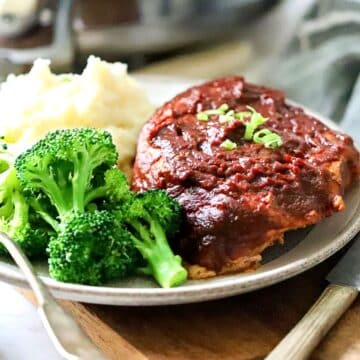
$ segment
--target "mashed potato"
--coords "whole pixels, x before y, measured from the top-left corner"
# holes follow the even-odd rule
[[[108,130],[112,135],[119,153],[119,166],[129,174],[139,131],[154,109],[143,90],[137,82],[127,74],[127,65],[120,63],[108,63],[90,55],[86,67],[81,75],[72,74],[54,75],[50,69],[50,61],[41,59],[36,60],[31,70],[28,74],[16,76],[10,75],[0,88],[0,132],[10,144],[21,145],[22,148],[29,146],[50,131],[57,129],[79,127],[94,127]]]

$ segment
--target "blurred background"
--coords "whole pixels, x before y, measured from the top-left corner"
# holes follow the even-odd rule
[[[129,0],[125,1],[113,0],[102,1],[91,0],[0,0],[0,44],[3,49],[1,58],[25,65],[40,56],[52,56],[53,67],[63,71],[68,71],[81,66],[89,54],[96,54],[108,60],[120,60],[128,63],[131,69],[136,69],[150,63],[167,58],[236,37],[239,31],[270,10],[279,1],[275,0]],[[51,51],[52,46],[57,48]]]
[[[51,59],[53,72],[81,72],[89,55],[94,54],[111,61],[122,61],[127,63],[131,71],[143,74],[203,79],[232,74],[244,74],[249,80],[279,87],[286,91],[290,97],[339,122],[346,129],[360,111],[360,0],[122,0],[0,0],[0,79],[4,79],[8,73],[19,73],[28,71],[34,59],[41,57]],[[360,124],[357,129],[360,135]]]

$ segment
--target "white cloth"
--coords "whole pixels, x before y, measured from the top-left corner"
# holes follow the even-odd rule
[[[6,284],[0,282],[0,360],[58,360],[63,359],[58,354],[50,341],[42,324],[34,306],[29,302],[13,288]]]

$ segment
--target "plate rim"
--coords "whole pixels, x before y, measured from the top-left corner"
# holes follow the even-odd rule
[[[360,201],[356,206],[355,213],[343,230],[333,241],[306,258],[293,261],[262,273],[254,273],[252,277],[245,282],[241,282],[241,273],[214,278],[219,280],[211,283],[203,282],[186,287],[180,287],[168,289],[159,288],[136,288],[101,286],[92,286],[76,284],[62,283],[45,276],[40,276],[53,294],[58,298],[88,303],[131,306],[147,306],[180,304],[198,302],[217,299],[240,294],[263,288],[283,281],[301,273],[319,264],[338,251],[351,241],[360,230]],[[7,264],[0,260],[0,280],[15,286],[25,288],[29,287],[21,271],[15,267],[10,269]],[[199,83],[199,80],[149,75],[139,77],[140,82],[172,81],[179,84],[191,86]],[[331,128],[342,131],[334,122],[320,114],[294,101],[286,99],[287,104],[300,107],[308,114],[317,118]]]
[[[61,283],[48,277],[41,276],[43,281],[57,298],[88,303],[101,304],[131,306],[142,306],[165,305],[192,303],[217,299],[246,293],[276,284],[304,272],[319,264],[341,249],[354,238],[360,229],[360,217],[358,216],[353,223],[348,226],[336,240],[314,253],[308,258],[291,262],[268,271],[264,273],[254,273],[251,279],[244,283],[240,282],[241,273],[235,274],[227,279],[226,276],[218,277],[219,282],[208,284],[206,283],[196,284],[190,287],[180,287],[167,289],[159,288],[130,288],[95,286]],[[0,279],[13,285],[25,288],[30,288],[20,271],[14,269],[9,271],[2,272],[2,263],[0,263]],[[360,206],[359,205],[355,214],[359,213]],[[355,215],[350,221],[354,220]]]

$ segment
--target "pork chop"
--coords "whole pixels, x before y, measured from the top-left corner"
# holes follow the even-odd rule
[[[132,183],[133,190],[140,191],[156,188],[166,189],[170,196],[178,200],[184,208],[185,225],[180,236],[172,242],[173,247],[188,263],[198,265],[189,272],[193,278],[249,269],[257,265],[261,259],[261,252],[267,247],[283,239],[284,232],[314,224],[336,212],[345,209],[343,197],[345,189],[360,176],[359,154],[349,136],[332,130],[315,118],[305,113],[301,108],[287,104],[283,92],[273,89],[248,83],[241,77],[226,77],[191,88],[159,108],[143,128],[139,138]],[[219,121],[219,116],[210,116],[207,121],[200,121],[196,115],[207,109],[217,109],[223,104],[236,112],[246,111],[249,105],[268,120],[259,129],[265,128],[281,136],[282,145],[276,148],[267,148],[262,144],[244,140],[245,122],[237,119],[224,122]],[[237,146],[232,149],[226,149],[221,146],[226,139]]]

